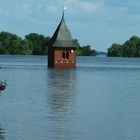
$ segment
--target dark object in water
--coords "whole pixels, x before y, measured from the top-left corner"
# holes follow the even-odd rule
[[[0,91],[6,90],[5,89],[7,84],[5,80],[5,82],[0,81]]]

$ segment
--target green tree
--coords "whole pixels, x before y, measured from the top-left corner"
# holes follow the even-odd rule
[[[78,47],[76,50],[76,52],[78,56],[82,56],[82,47]]]
[[[112,45],[109,49],[108,47],[108,54],[106,55],[110,56],[114,56],[117,57],[115,56],[121,57],[119,56],[128,57],[140,57],[140,38],[136,36],[133,36],[122,45],[116,44],[115,43],[113,44]]]
[[[19,48],[21,43],[22,39],[21,39],[17,37],[17,39],[16,37],[13,41],[12,39],[9,47],[9,50],[10,54],[14,54],[15,55],[19,53],[17,52],[21,51],[19,49],[21,48]]]
[[[89,45],[85,45],[87,46],[83,46],[82,49],[82,56],[95,56],[96,55],[96,51],[91,49],[91,46]]]
[[[12,54],[17,54],[19,45],[21,44],[19,43],[23,40],[21,38],[14,34],[12,34],[8,32],[2,32],[0,33],[0,37],[1,47],[2,45],[5,49],[7,53]]]
[[[117,57],[121,57],[123,54],[122,46],[118,44],[115,43],[113,44],[112,45],[109,49],[108,47],[108,52],[107,56],[111,57],[112,56]]]
[[[2,31],[0,34],[0,38],[1,46],[3,46],[7,48],[9,47],[7,46],[10,46],[12,34],[11,33]]]
[[[48,43],[51,38],[49,36],[45,37],[45,39],[44,44],[42,50],[43,51],[42,54],[44,55],[48,55]]]
[[[93,49],[92,50],[90,45],[85,45],[87,46],[79,47],[77,49],[77,55],[84,56],[94,56],[98,53]]]
[[[136,57],[140,57],[140,44],[137,44],[136,49]]]
[[[140,57],[140,38],[136,36],[132,36],[130,39],[130,41],[134,43],[135,51],[135,55],[136,57]]]
[[[78,39],[74,39],[74,41],[73,39],[74,43],[76,43],[78,47],[80,47],[80,43],[79,43]]]
[[[45,37],[42,35],[35,33],[30,33],[30,34],[25,36],[26,41],[27,40],[30,40],[32,42],[33,46],[33,54],[36,55],[40,55],[48,53],[47,52],[47,47],[46,49],[47,45],[47,41],[51,38],[47,37]]]
[[[128,57],[135,57],[136,55],[137,50],[137,46],[139,42],[140,39],[136,36],[132,36],[131,38],[122,45],[123,49],[123,56]]]
[[[32,43],[31,42],[31,41],[26,40],[22,40],[19,47],[18,54],[25,55],[32,55],[33,47]]]
[[[8,54],[8,52],[6,48],[2,46],[0,46],[0,54]]]

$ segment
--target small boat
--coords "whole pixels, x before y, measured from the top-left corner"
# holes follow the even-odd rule
[[[5,82],[0,81],[0,91],[6,90],[5,89],[7,84],[5,80]]]

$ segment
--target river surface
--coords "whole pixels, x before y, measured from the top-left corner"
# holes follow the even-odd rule
[[[47,56],[0,56],[0,80],[7,80],[7,88],[0,96],[0,140],[140,140],[140,58],[118,58],[96,57],[77,57],[77,67],[74,69],[47,69]]]

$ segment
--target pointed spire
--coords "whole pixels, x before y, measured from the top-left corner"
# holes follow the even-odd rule
[[[62,19],[61,20],[58,26],[51,39],[50,42],[51,45],[49,46],[56,47],[77,47],[77,46],[73,40],[73,39],[69,30],[68,29],[64,19],[64,13],[67,8],[65,7],[63,7]]]
[[[64,20],[64,11],[63,9],[62,20]]]
[[[62,19],[64,19],[65,10],[68,9],[64,6],[63,5],[63,10]]]

